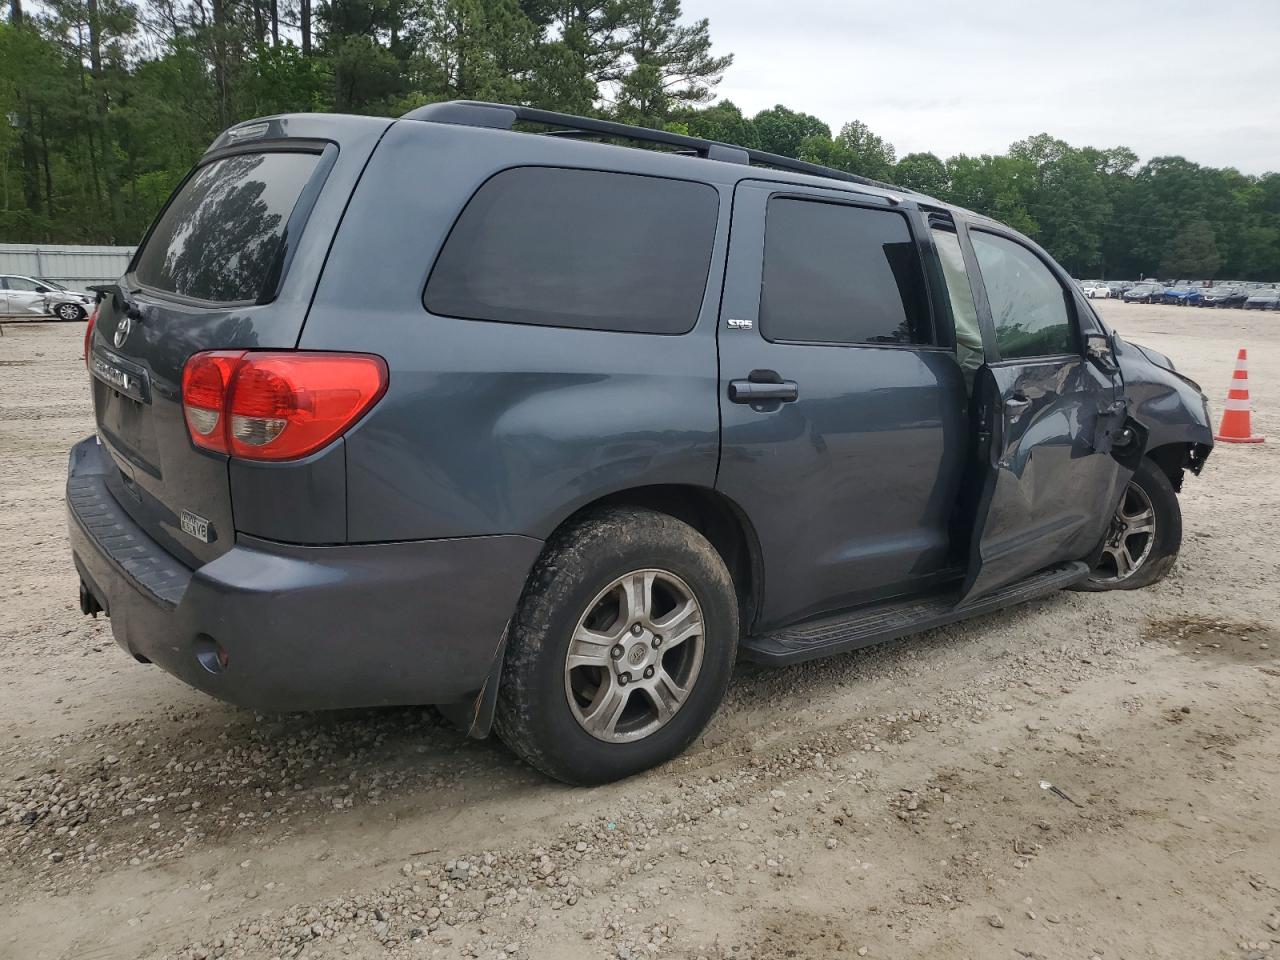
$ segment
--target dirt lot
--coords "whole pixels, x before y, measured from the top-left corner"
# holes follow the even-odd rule
[[[1261,447],[1220,447],[1183,495],[1186,533],[1181,561],[1168,581],[1146,591],[1103,595],[1070,593],[878,649],[777,672],[742,666],[717,722],[687,756],[628,783],[584,791],[553,785],[520,765],[497,742],[466,742],[428,708],[267,717],[214,702],[118,650],[105,623],[80,617],[61,504],[66,448],[92,429],[78,325],[11,325],[0,346],[0,958],[264,957],[775,958],[1230,958],[1280,956],[1280,435]],[[1171,355],[1221,405],[1237,347],[1249,346],[1256,428],[1280,431],[1280,315],[1103,304],[1120,331]]]

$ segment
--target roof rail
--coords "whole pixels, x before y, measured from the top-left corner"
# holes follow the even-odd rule
[[[676,148],[678,152],[712,160],[762,166],[906,193],[913,191],[830,167],[767,152],[666,131],[522,106],[475,101],[460,100],[429,104],[405,113],[401,119],[426,121],[511,130],[517,121],[552,126],[550,134],[569,137],[605,137],[659,144]]]

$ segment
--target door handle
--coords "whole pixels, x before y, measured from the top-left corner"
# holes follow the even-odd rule
[[[734,380],[729,383],[728,394],[731,402],[745,404],[774,401],[783,402],[792,402],[798,400],[798,385],[793,381],[767,382],[758,382],[750,380]]]

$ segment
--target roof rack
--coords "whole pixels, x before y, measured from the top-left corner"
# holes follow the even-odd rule
[[[910,194],[914,191],[826,166],[771,153],[665,131],[528,107],[478,101],[458,100],[425,105],[405,113],[401,119],[406,119],[511,130],[517,121],[551,126],[550,135],[577,138],[604,137],[659,144],[675,148],[678,153],[726,162],[762,166]]]

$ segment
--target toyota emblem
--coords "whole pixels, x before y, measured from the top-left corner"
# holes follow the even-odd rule
[[[126,314],[121,320],[113,334],[113,344],[117,349],[122,348],[132,329],[132,318]]]

